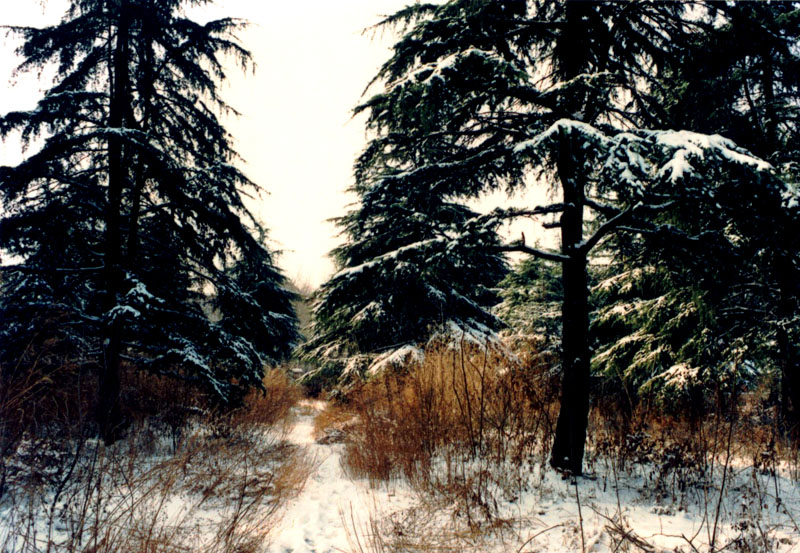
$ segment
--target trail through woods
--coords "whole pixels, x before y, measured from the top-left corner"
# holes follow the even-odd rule
[[[359,553],[376,550],[371,538],[373,520],[381,523],[382,536],[377,541],[419,538],[421,544],[446,543],[464,550],[498,553],[517,550],[549,552],[572,551],[611,552],[632,544],[645,551],[703,551],[732,549],[738,544],[759,545],[756,549],[739,548],[734,550],[760,550],[784,553],[799,551],[796,513],[800,512],[800,490],[797,486],[796,467],[776,466],[778,473],[755,469],[742,459],[735,459],[725,471],[718,461],[710,464],[706,488],[691,479],[693,472],[682,474],[648,463],[638,464],[621,473],[609,472],[605,461],[598,462],[599,476],[576,482],[562,479],[555,471],[532,471],[515,496],[507,497],[497,488],[494,520],[504,521],[505,527],[487,527],[485,535],[470,534],[469,543],[459,542],[454,506],[441,511],[441,519],[432,511],[418,510],[423,499],[401,480],[382,483],[373,489],[367,479],[353,478],[342,469],[343,443],[317,443],[314,438],[314,418],[327,406],[323,401],[304,401],[297,408],[286,440],[306,452],[313,466],[302,491],[285,506],[284,514],[271,533],[270,553]],[[466,473],[476,474],[486,466],[479,463],[462,467]],[[495,477],[512,467],[495,467]],[[406,518],[408,512],[417,512],[418,517]],[[719,521],[712,510],[721,508]],[[677,481],[688,478],[685,487]]]
[[[273,533],[274,537],[270,551],[274,553],[320,553],[357,551],[355,531],[363,546],[368,529],[370,514],[401,509],[410,503],[412,492],[398,484],[383,484],[380,488],[371,489],[367,480],[351,479],[344,471],[341,464],[343,444],[324,444],[316,443],[313,436],[314,418],[325,406],[324,401],[303,401],[297,409],[297,415],[287,438],[289,442],[306,450],[315,465],[302,492],[288,504],[284,515]],[[348,534],[353,542],[352,547],[348,540]]]

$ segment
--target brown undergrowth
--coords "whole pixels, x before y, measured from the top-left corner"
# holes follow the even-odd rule
[[[472,346],[439,344],[428,348],[423,359],[384,372],[355,387],[321,416],[320,426],[343,430],[345,468],[351,475],[377,482],[399,478],[409,481],[426,498],[416,510],[398,515],[402,520],[373,520],[368,532],[372,543],[362,551],[425,551],[434,546],[438,550],[481,550],[488,534],[516,550],[514,530],[525,521],[509,519],[506,507],[534,489],[553,485],[548,460],[558,409],[558,377],[549,359],[530,344],[514,357]],[[657,402],[644,399],[630,412],[622,413],[612,397],[595,396],[591,413],[585,465],[590,480],[602,489],[615,489],[621,480],[637,483],[640,498],[670,513],[702,505],[701,527],[705,531],[686,546],[708,552],[721,545],[723,524],[741,525],[734,550],[771,550],[769,532],[755,532],[768,498],[780,507],[782,486],[798,480],[798,453],[763,413],[769,389],[728,391],[712,394],[702,418],[683,417],[679,408],[667,413]],[[617,525],[608,530],[607,540],[635,549],[640,546],[628,539],[636,534],[622,525],[621,505]],[[744,496],[753,498],[747,513],[735,502]],[[736,492],[730,491],[735,472]]]
[[[175,388],[168,404],[170,384],[151,377],[143,380],[137,390],[143,401],[136,406],[126,438],[108,447],[88,432],[77,432],[55,439],[51,433],[26,431],[4,457],[5,490],[0,507],[0,547],[3,551],[58,552],[231,552],[246,553],[267,550],[270,534],[286,501],[300,491],[311,469],[312,462],[282,439],[291,408],[300,397],[298,390],[282,371],[269,371],[264,380],[265,392],[253,392],[241,408],[223,413],[204,408],[186,395],[186,403],[175,407]],[[172,406],[159,413],[157,407]]]
[[[494,501],[496,496],[508,497],[519,493],[522,480],[518,470],[500,472],[489,469],[500,466],[527,467],[546,461],[556,417],[555,382],[541,356],[509,356],[500,350],[485,349],[465,343],[453,345],[439,344],[429,348],[423,361],[394,370],[388,370],[353,389],[328,417],[345,421],[343,464],[351,476],[367,478],[375,482],[395,478],[404,478],[444,501],[459,498],[464,515],[473,525],[485,520],[496,525]]]

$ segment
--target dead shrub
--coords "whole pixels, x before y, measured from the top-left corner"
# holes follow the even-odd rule
[[[6,523],[0,530],[0,549],[7,551],[89,551],[95,553],[119,551],[187,552],[200,551],[227,553],[267,550],[270,531],[277,522],[282,505],[300,491],[313,466],[304,452],[286,444],[268,421],[281,425],[290,393],[274,376],[270,388],[278,391],[280,410],[254,404],[251,411],[227,417],[223,424],[209,415],[193,414],[182,429],[182,439],[175,445],[165,429],[146,418],[133,424],[126,439],[108,447],[96,439],[83,436],[61,441],[36,441],[24,438],[9,459],[13,475],[8,482],[3,514]],[[29,461],[49,459],[39,472],[32,471]]]
[[[344,438],[345,434],[351,430],[355,420],[354,414],[348,406],[336,402],[326,403],[324,408],[314,417],[314,426],[312,435],[315,440],[323,440],[327,438],[331,441],[340,441]]]
[[[293,382],[279,369],[266,373],[263,391],[252,392],[240,408],[230,411],[213,410],[200,392],[161,377],[127,372],[123,380],[123,400],[130,423],[126,438],[108,447],[92,436],[91,424],[57,426],[70,432],[44,432],[38,418],[43,411],[36,405],[33,426],[11,416],[26,405],[36,387],[4,388],[0,410],[7,428],[20,428],[16,441],[6,443],[3,459],[3,519],[8,524],[0,525],[0,548],[4,551],[83,551],[99,553],[117,551],[179,552],[204,551],[227,553],[264,551],[283,504],[301,489],[313,465],[303,452],[283,442],[285,425],[300,394]],[[91,397],[96,389],[81,381],[83,393]],[[53,410],[69,422],[72,413]],[[87,422],[83,413],[78,420]]]
[[[232,412],[233,423],[238,425],[245,424],[253,424],[275,426],[289,419],[290,411],[302,398],[302,392],[282,368],[274,368],[267,372],[263,380],[263,390],[251,390],[244,399],[243,406]]]
[[[544,456],[548,450],[555,419],[555,405],[551,391],[552,377],[540,362],[527,364],[498,350],[486,349],[464,342],[455,345],[437,344],[428,347],[423,360],[394,370],[388,370],[355,388],[347,395],[345,408],[354,418],[351,431],[346,434],[344,461],[351,474],[381,480],[401,476],[427,486],[454,487],[459,479],[472,485],[473,478],[456,469],[456,465],[480,459],[485,462],[527,464],[536,456]],[[438,454],[447,466],[445,482],[432,482],[432,467]],[[464,491],[462,495],[483,495]]]
[[[507,523],[498,504],[510,504],[544,482],[558,409],[560,379],[551,361],[530,347],[514,358],[463,343],[458,346],[439,344],[427,348],[423,359],[384,372],[356,386],[317,423],[320,429],[345,428],[343,464],[351,475],[377,481],[404,477],[422,492],[432,511],[451,514],[454,532],[460,536],[502,532]],[[747,511],[739,515],[743,520],[757,520],[769,496],[781,503],[781,474],[798,474],[798,455],[771,419],[760,412],[767,390],[745,391],[743,387],[728,386],[717,393],[716,404],[709,404],[705,418],[698,420],[692,413],[668,412],[647,398],[623,410],[615,397],[594,396],[590,419],[585,464],[589,481],[598,480],[598,489],[619,489],[620,482],[641,482],[640,494],[669,513],[693,507],[702,509],[708,544],[719,543],[726,506],[732,493],[742,495],[741,462],[752,458],[753,478]],[[614,546],[636,548],[646,542],[621,522],[605,529]],[[770,533],[759,534],[743,522],[740,527],[742,543],[767,543]],[[378,550],[402,543],[412,534],[402,528],[397,539],[370,544]],[[382,540],[395,534],[392,528],[368,529]],[[423,532],[417,536],[428,540],[432,534]],[[734,476],[739,479],[732,490]]]

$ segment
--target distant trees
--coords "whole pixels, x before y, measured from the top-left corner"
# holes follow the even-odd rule
[[[447,201],[425,189],[407,190],[400,179],[369,176],[369,185],[358,183],[364,193],[361,207],[339,220],[350,242],[333,252],[341,270],[320,288],[315,308],[314,334],[305,348],[314,356],[328,362],[346,364],[348,359],[359,354],[388,352],[422,341],[448,323],[461,330],[486,335],[502,325],[487,309],[498,301],[491,289],[506,273],[505,261],[489,245],[497,245],[495,233],[481,233],[467,243],[461,238],[464,226],[477,215],[466,207]]]
[[[236,42],[234,34],[244,23],[230,18],[201,25],[180,15],[184,7],[205,2],[184,0],[73,0],[63,21],[53,27],[12,29],[23,37],[21,73],[53,65],[58,69],[54,83],[33,111],[10,113],[0,118],[0,136],[19,131],[24,141],[37,147],[19,166],[0,168],[2,207],[0,246],[11,262],[2,267],[0,358],[6,378],[12,371],[25,371],[37,363],[35,341],[58,340],[64,350],[51,363],[73,362],[100,370],[98,418],[103,436],[110,441],[120,433],[119,378],[122,363],[197,384],[222,402],[235,401],[245,389],[260,385],[264,365],[287,356],[298,337],[291,295],[264,244],[265,230],[242,203],[242,193],[259,190],[235,165],[237,157],[219,115],[234,112],[218,94],[229,60],[248,67],[250,54]]]
[[[735,236],[724,234],[729,225],[705,229],[703,216],[716,211],[715,193],[742,198],[759,189],[770,201],[793,192],[774,176],[768,164],[721,137],[682,131],[655,131],[668,117],[664,99],[669,82],[662,80],[691,42],[710,26],[709,21],[687,12],[687,4],[658,2],[503,1],[453,1],[440,5],[414,5],[385,20],[384,25],[399,25],[403,34],[377,77],[386,87],[363,105],[375,136],[360,160],[359,175],[369,175],[360,191],[363,206],[371,205],[371,195],[391,181],[396,199],[423,193],[455,204],[497,188],[513,189],[536,184],[548,187],[556,198],[548,205],[511,207],[461,222],[446,240],[451,244],[473,245],[486,253],[519,252],[561,264],[562,397],[551,461],[556,468],[581,474],[589,404],[590,363],[595,342],[590,334],[589,261],[597,250],[614,256],[614,236],[628,235],[639,241],[656,235],[666,242],[697,244],[694,254],[702,256],[706,238],[735,242]],[[560,232],[560,251],[544,251],[519,240],[497,245],[487,239],[502,222],[520,217],[536,218]],[[374,213],[386,228],[402,224],[399,216],[388,210]],[[391,249],[398,252],[415,243],[398,235]],[[381,254],[357,260],[364,267],[382,259]],[[347,263],[331,282],[348,275]],[[356,243],[353,232],[343,251]],[[419,262],[413,271],[421,273],[427,267]]]
[[[560,267],[557,263],[534,257],[524,258],[498,285],[502,301],[495,309],[496,313],[511,329],[524,334],[537,335],[549,341],[560,343],[560,306],[563,296]]]
[[[367,113],[372,138],[355,164],[355,185],[351,188],[359,197],[359,205],[337,221],[348,241],[332,252],[339,270],[317,293],[312,340],[303,349],[312,356],[339,365],[338,373],[366,354],[365,363],[357,364],[362,370],[376,359],[377,354],[386,354],[427,339],[432,334],[439,331],[487,336],[503,325],[488,309],[500,300],[492,289],[506,273],[506,262],[497,248],[499,242],[495,230],[474,228],[476,232],[465,234],[466,226],[475,226],[476,212],[452,198],[460,196],[460,186],[480,186],[480,163],[452,163],[457,159],[463,161],[467,151],[457,152],[447,131],[460,125],[438,106],[458,97],[447,87],[424,89],[412,81],[397,84],[405,92],[397,97],[377,95],[355,110]],[[419,93],[429,94],[430,108],[419,103]],[[425,13],[428,6],[409,7],[409,18],[418,10]],[[421,128],[417,137],[408,135],[409,128]]]

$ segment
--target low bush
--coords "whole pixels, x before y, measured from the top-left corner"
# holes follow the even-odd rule
[[[376,550],[407,547],[408,551],[424,551],[433,534],[430,524],[444,530],[448,548],[481,551],[483,540],[507,539],[507,528],[523,528],[526,521],[507,518],[524,496],[549,501],[561,478],[549,469],[549,455],[557,416],[560,375],[549,357],[541,355],[529,344],[513,356],[471,345],[451,346],[440,344],[427,348],[423,357],[385,371],[354,387],[324,415],[320,426],[343,430],[345,468],[352,476],[370,479],[374,483],[397,478],[407,479],[425,498],[420,506],[397,516],[421,517],[429,527],[418,532],[413,524],[397,529],[373,519]],[[656,401],[641,400],[633,410],[619,409],[613,398],[593,397],[587,447],[585,488],[607,500],[617,494],[618,512],[603,531],[610,542],[636,548],[648,542],[626,525],[622,504],[634,496],[666,516],[692,509],[704,534],[686,545],[708,551],[735,538],[748,547],[782,539],[784,530],[767,511],[780,505],[787,482],[797,482],[798,453],[773,424],[760,413],[768,389],[750,392],[730,386],[720,391],[716,402],[701,421],[689,413],[665,412]],[[734,513],[744,495],[755,498],[747,513]],[[584,531],[575,526],[578,537]]]
[[[270,533],[285,502],[300,490],[313,465],[305,453],[283,442],[284,428],[300,395],[296,386],[278,369],[266,375],[263,392],[253,392],[241,408],[221,414],[198,402],[199,398],[177,395],[185,404],[166,403],[170,398],[168,385],[155,377],[142,377],[136,389],[141,396],[125,438],[109,447],[93,436],[89,425],[57,438],[49,433],[26,430],[4,457],[5,492],[0,503],[0,550],[34,552],[203,552],[246,553],[267,550]],[[148,399],[144,396],[145,389],[153,393]]]
[[[454,490],[461,487],[465,496],[484,497],[486,490],[466,491],[465,482],[483,488],[490,484],[480,476],[488,464],[529,465],[534,459],[545,460],[552,437],[557,405],[553,400],[555,384],[552,373],[538,362],[509,355],[505,352],[464,344],[457,347],[438,344],[428,347],[423,359],[394,370],[390,369],[352,389],[339,406],[339,418],[351,417],[345,436],[344,464],[352,475],[376,480],[404,477],[427,489]],[[508,487],[509,483],[500,481],[497,486]]]

